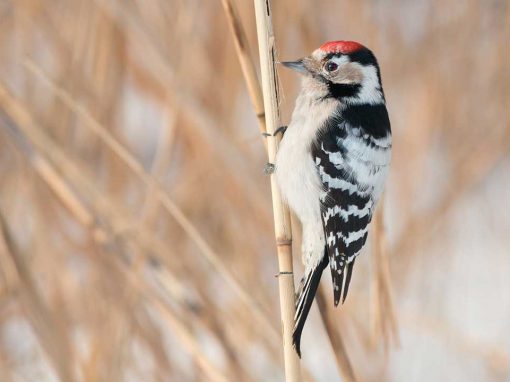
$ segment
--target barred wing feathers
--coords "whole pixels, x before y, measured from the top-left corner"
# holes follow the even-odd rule
[[[385,105],[363,105],[353,114],[344,112],[330,119],[318,135],[312,147],[312,152],[324,189],[321,199],[321,213],[334,290],[334,299],[335,305],[346,299],[355,259],[365,244],[368,234],[368,228],[377,201],[381,194],[389,165],[391,149],[391,133]]]

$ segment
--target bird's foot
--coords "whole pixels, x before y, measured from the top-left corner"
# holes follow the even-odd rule
[[[267,163],[264,167],[264,174],[266,175],[270,175],[274,173],[275,169],[275,165],[272,163]]]
[[[272,134],[265,132],[262,133],[263,136],[266,137],[274,136],[275,137],[279,134],[281,133],[283,137],[283,134],[284,136],[286,129],[287,131],[287,126],[280,126],[280,127],[276,129],[274,133]]]
[[[277,128],[273,135],[273,136],[277,136],[280,132],[282,134],[282,138],[283,137],[286,131],[288,126],[279,126],[281,127]]]

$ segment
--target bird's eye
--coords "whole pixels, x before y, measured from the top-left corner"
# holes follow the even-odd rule
[[[332,61],[330,61],[326,63],[325,66],[326,71],[331,72],[336,71],[334,70],[338,69],[338,64]]]

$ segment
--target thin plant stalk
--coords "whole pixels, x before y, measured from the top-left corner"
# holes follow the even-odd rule
[[[257,119],[260,133],[265,135],[266,131],[265,112],[262,92],[259,81],[257,77],[255,66],[250,55],[248,40],[237,10],[232,0],[222,0],[222,4],[226,15],[235,46],[244,79],[247,85],[248,91]],[[263,140],[264,144],[267,150],[267,141]]]
[[[319,288],[317,292],[316,299],[324,326],[325,326],[333,351],[339,372],[344,382],[355,382],[357,379],[346,350],[346,347],[340,332],[337,330],[333,314],[333,307],[327,304],[329,297],[323,288]]]
[[[271,179],[271,186],[279,272],[279,285],[284,357],[286,381],[291,382],[301,380],[300,362],[296,352],[292,345],[292,335],[295,311],[295,303],[292,255],[292,239],[290,213],[288,208],[283,202],[273,173]],[[266,127],[268,135],[267,140],[267,149],[269,162],[274,164],[279,140],[279,138],[273,135],[278,126],[279,118],[277,92],[277,82],[275,64],[275,40],[272,27],[269,0],[254,0],[260,60]]]
[[[235,45],[237,54],[248,90],[259,124],[259,128],[262,134],[266,133],[264,106],[262,97],[262,93],[253,61],[251,60],[248,40],[237,10],[232,0],[221,0],[225,11]],[[342,338],[341,333],[335,330],[332,320],[324,304],[319,304],[319,310],[322,321],[335,354],[340,375],[346,380],[355,380],[353,368],[347,353]],[[317,297],[324,302],[324,296]],[[263,140],[265,145],[267,151],[267,141]],[[321,289],[318,293],[324,293]],[[306,377],[306,370],[304,371]]]
[[[47,184],[57,197],[73,215],[77,220],[92,231],[94,240],[102,245],[112,242],[115,230],[113,222],[126,220],[127,216],[110,216],[110,212],[98,219],[96,215],[73,191],[66,181],[53,166],[50,161],[42,155],[46,154],[43,149],[40,154],[37,152],[31,153],[31,164],[36,171]],[[204,372],[211,381],[223,382],[228,380],[218,368],[208,360],[199,345],[184,325],[180,324],[178,319],[173,312],[166,308],[163,317],[182,344],[184,349],[188,350],[193,356]],[[32,119],[16,101],[5,97],[8,95],[0,83],[0,96],[14,120],[21,133],[29,142],[35,138],[29,134],[32,128],[28,126],[33,123]],[[157,303],[156,307],[160,312],[165,305],[148,291],[145,282],[131,272],[128,272],[129,280],[145,297],[150,303]],[[55,325],[51,320],[51,315],[44,313],[44,306],[37,300],[31,300],[27,307],[37,309],[35,316],[44,318],[43,325],[54,327]],[[45,148],[54,154],[58,153],[60,158],[64,158],[63,154],[57,147],[49,145],[49,141],[39,140],[39,144],[34,144],[34,149]],[[18,256],[13,258],[18,274],[28,280],[28,270],[23,271],[23,263],[15,263]],[[144,251],[138,239],[129,238],[126,244],[133,245],[138,252]],[[0,211],[0,231],[6,236],[5,222]],[[64,351],[51,345],[48,351],[51,357],[55,357],[55,351]],[[37,297],[35,289],[25,281],[25,287],[29,287],[32,296]],[[56,371],[61,374],[67,370],[57,368],[66,363],[58,362]],[[102,221],[110,228],[97,226],[96,220]],[[59,331],[43,329],[42,333],[53,333]],[[69,158],[65,157],[67,163],[74,165]],[[167,253],[166,249],[153,252]],[[0,237],[0,250],[2,246],[2,237]],[[15,253],[13,245],[10,252]],[[72,379],[65,377],[66,381]],[[155,240],[151,238],[155,245]]]
[[[165,210],[169,213],[200,249],[198,253],[202,255],[217,269],[218,273],[238,296],[241,301],[251,308],[255,318],[267,331],[269,337],[277,332],[258,302],[246,291],[223,263],[217,254],[200,234],[197,229],[174,202],[156,179],[147,173],[139,161],[123,146],[117,141],[115,137],[85,110],[82,105],[77,104],[64,89],[58,88],[32,61],[28,60],[24,62],[28,70],[42,80],[55,94],[61,100],[85,122],[84,126],[88,128],[98,136],[108,148],[110,148],[127,167],[134,172],[147,187],[153,189],[154,195]],[[2,89],[0,83],[0,101],[2,96]]]
[[[372,342],[375,343],[380,335],[387,351],[391,340],[398,348],[399,342],[398,325],[392,289],[388,255],[388,247],[383,219],[383,202],[374,217],[372,232],[373,243],[372,250],[374,265],[373,298]]]
[[[75,381],[71,367],[70,350],[71,346],[69,338],[64,328],[60,327],[49,309],[37,287],[36,282],[28,266],[24,260],[26,257],[16,245],[7,224],[7,220],[4,216],[2,211],[0,211],[0,250],[6,251],[3,255],[9,258],[10,268],[16,273],[16,278],[20,284],[20,290],[23,303],[22,307],[26,312],[33,326],[43,348],[48,356],[49,360],[60,379],[67,381]]]

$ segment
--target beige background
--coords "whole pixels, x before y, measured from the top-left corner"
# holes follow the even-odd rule
[[[206,381],[223,378],[233,381],[279,381],[283,379],[272,214],[268,179],[261,173],[266,158],[220,0],[0,0],[0,208],[3,230],[0,242],[0,381]],[[509,1],[399,0],[342,1],[274,0],[272,9],[280,60],[300,58],[328,40],[353,39],[368,45],[379,58],[394,136],[393,162],[384,204],[391,278],[401,345],[386,344],[376,319],[388,306],[379,306],[374,291],[375,268],[370,244],[357,262],[348,301],[333,313],[356,373],[364,381],[510,381],[510,200],[510,130],[508,46],[510,39],[510,5]],[[303,336],[303,365],[316,381],[333,381],[341,378],[315,306]],[[283,123],[288,121],[299,84],[296,74],[280,69]],[[238,0],[237,5],[249,39],[251,55],[258,63],[252,1]],[[333,304],[327,272],[322,281]],[[295,223],[295,254],[299,249],[299,231]],[[296,273],[303,271],[296,255]]]

